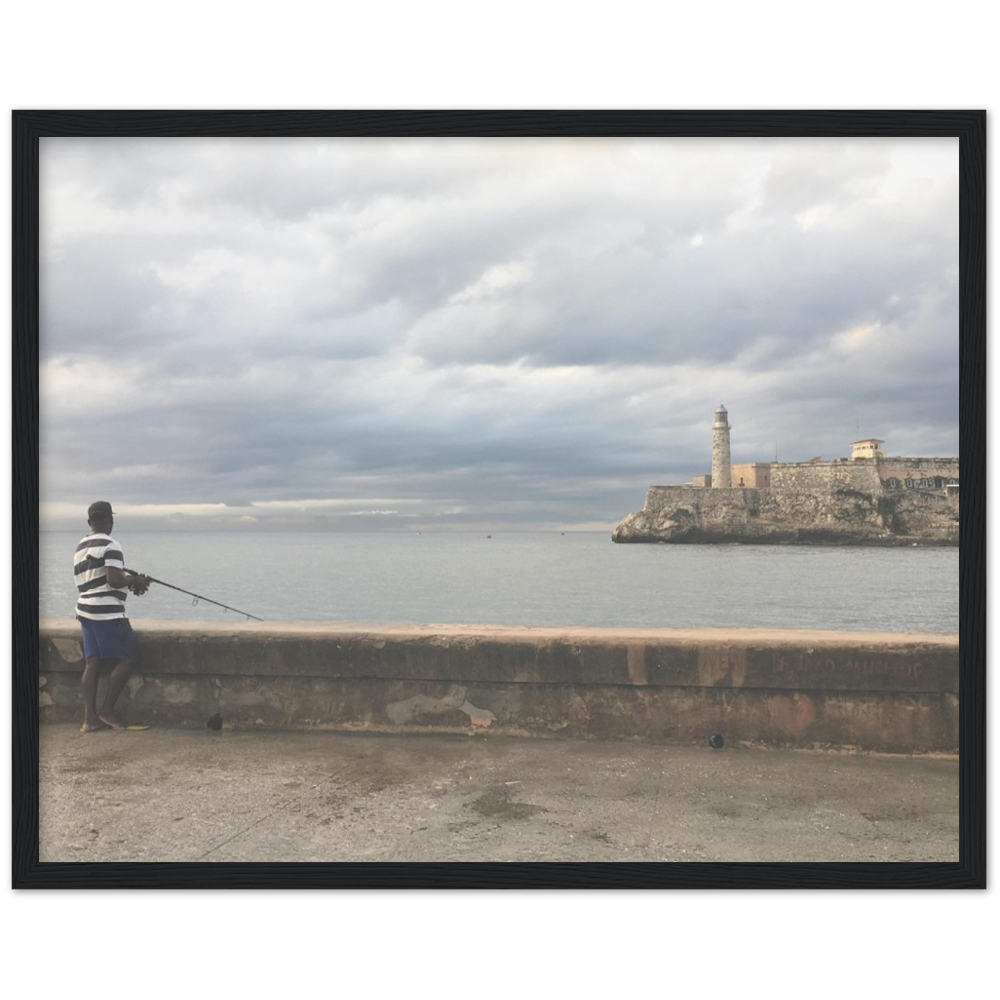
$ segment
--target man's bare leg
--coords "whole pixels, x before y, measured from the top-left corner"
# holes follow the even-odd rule
[[[135,663],[134,659],[121,659],[117,663],[110,674],[103,704],[98,714],[100,720],[111,728],[120,729],[125,728],[125,724],[116,715],[114,709],[115,704],[133,670]]]
[[[107,724],[113,729],[125,729],[125,724],[115,713],[115,704],[132,674],[132,669],[135,665],[135,660],[118,660],[108,679],[108,689],[104,693],[104,702],[98,715],[101,721]]]
[[[97,693],[100,670],[100,656],[91,656],[86,659],[85,667],[81,679],[81,685],[84,697],[85,717],[81,731],[90,732],[108,728],[107,724],[100,718],[97,708]]]

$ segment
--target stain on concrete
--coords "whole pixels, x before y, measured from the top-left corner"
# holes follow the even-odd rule
[[[437,698],[426,695],[416,695],[407,699],[387,704],[385,708],[386,713],[392,722],[398,725],[405,724],[422,715],[441,715],[459,708],[466,700],[466,687],[453,685],[443,697]]]
[[[160,683],[157,693],[158,699],[168,704],[175,705],[185,705],[196,701],[196,694],[194,685],[180,681],[169,681]]]
[[[49,693],[43,690],[43,689],[48,682],[48,678],[41,674],[39,677],[39,707],[54,705],[55,702]]]
[[[276,692],[272,687],[262,685],[249,691],[237,692],[231,702],[241,707],[259,710],[264,709],[270,709],[280,713],[284,708],[283,702]]]
[[[797,736],[804,732],[816,717],[816,708],[814,703],[808,695],[797,693],[790,698],[783,695],[771,697],[768,702],[768,710],[771,718],[782,733],[788,736]]]
[[[548,812],[545,807],[512,801],[512,788],[504,783],[489,788],[468,805],[476,812],[484,817],[508,820],[522,820],[540,812]]]
[[[476,707],[466,699],[460,709],[467,714],[472,725],[478,727],[488,727],[496,720],[496,716],[489,710]]]
[[[568,700],[567,713],[569,717],[568,721],[574,723],[586,722],[590,718],[590,713],[585,699],[574,690]]]
[[[492,690],[489,695],[476,693],[477,703],[486,700],[497,721],[501,721],[506,724],[515,723],[520,719],[522,707],[522,689],[515,684]]]
[[[717,802],[713,802],[709,807],[709,811],[714,815],[720,818],[729,819],[739,818],[747,816],[749,811],[745,804],[735,801],[733,796],[729,796],[729,800],[721,800]]]
[[[61,637],[53,637],[50,641],[63,660],[67,662],[75,663],[84,660],[82,647],[79,641]]]
[[[723,683],[738,688],[744,687],[747,669],[747,651],[745,647],[716,646],[705,646],[698,651],[698,684],[705,687],[714,687]]]
[[[729,664],[730,682],[733,688],[742,688],[745,683],[747,671],[747,650],[743,647],[738,647],[729,650]]]
[[[648,685],[648,676],[646,662],[646,650],[644,645],[630,645],[627,649],[627,666],[629,679],[632,684],[643,685]]]
[[[447,716],[457,711],[466,717],[466,721],[477,727],[487,727],[496,721],[496,715],[490,710],[477,707],[467,699],[467,688],[454,684],[442,698],[436,698],[425,695],[419,695],[386,705],[386,712],[392,722],[398,725],[416,721],[425,717]]]

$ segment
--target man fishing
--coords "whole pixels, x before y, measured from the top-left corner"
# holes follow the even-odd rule
[[[114,524],[111,503],[99,501],[89,505],[87,521],[92,531],[77,544],[73,561],[74,575],[79,594],[76,610],[82,631],[85,662],[81,683],[84,699],[84,722],[80,732],[91,732],[107,728],[118,729],[128,728],[115,713],[115,704],[132,672],[138,653],[137,641],[125,612],[126,590],[139,596],[145,595],[152,580],[144,575],[125,570],[122,549],[110,534]],[[97,704],[98,681],[103,660],[111,664],[106,693],[100,709]]]

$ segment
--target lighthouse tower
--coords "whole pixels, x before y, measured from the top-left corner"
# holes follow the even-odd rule
[[[728,412],[721,403],[715,414],[715,421],[713,425],[712,466],[712,488],[731,488],[730,435],[730,426],[728,422]]]

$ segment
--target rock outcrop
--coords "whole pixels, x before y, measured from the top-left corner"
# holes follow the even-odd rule
[[[958,545],[959,533],[959,500],[936,493],[913,490],[871,493],[843,486],[825,491],[754,488],[709,489],[655,486],[649,489],[643,509],[629,514],[616,527],[611,538],[616,542],[718,543],[735,542],[762,544],[842,544],[889,545],[914,544]]]

